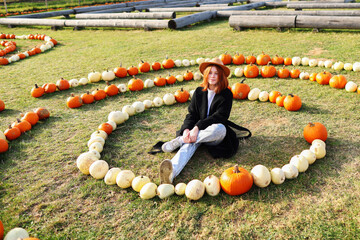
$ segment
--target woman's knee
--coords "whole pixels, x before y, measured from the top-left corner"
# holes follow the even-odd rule
[[[217,124],[213,124],[208,127],[210,131],[214,134],[222,136],[225,136],[226,134],[226,128],[223,124],[219,123]]]

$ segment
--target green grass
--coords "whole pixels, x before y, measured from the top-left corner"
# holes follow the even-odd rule
[[[195,59],[199,57],[215,57],[226,51],[232,54],[237,51],[246,55],[253,54],[257,55],[264,51],[270,55],[291,56],[330,59],[346,62],[359,61],[360,51],[358,47],[360,36],[358,31],[325,31],[315,34],[308,30],[292,30],[279,33],[271,29],[234,32],[225,21],[212,21],[176,31],[164,30],[155,31],[99,29],[76,31],[69,29],[52,31],[47,28],[0,28],[0,32],[18,34],[41,33],[49,35],[59,41],[59,45],[50,51],[0,68],[0,98],[6,103],[6,110],[0,113],[0,129],[4,130],[19,114],[41,106],[48,108],[53,116],[35,126],[32,130],[11,143],[9,152],[0,155],[0,217],[7,231],[14,227],[24,227],[33,236],[43,239],[286,239],[357,239],[359,235],[360,152],[359,95],[301,80],[247,79],[250,87],[298,94],[302,98],[303,106],[299,112],[289,112],[268,102],[234,101],[231,120],[250,129],[254,133],[252,138],[240,144],[239,152],[231,159],[212,159],[205,148],[199,149],[180,175],[176,178],[175,183],[204,178],[212,174],[220,176],[223,170],[237,163],[249,171],[254,165],[263,164],[269,168],[280,167],[288,162],[292,156],[309,147],[301,134],[308,121],[320,121],[328,128],[327,155],[324,159],[318,160],[296,179],[262,189],[254,187],[244,195],[232,197],[222,192],[216,197],[205,196],[197,202],[190,202],[185,197],[173,196],[165,200],[143,200],[131,189],[123,190],[116,186],[107,186],[103,182],[81,174],[74,164],[78,155],[87,150],[86,144],[90,135],[102,122],[106,121],[109,113],[137,100],[152,99],[183,87],[189,91],[200,84],[196,81],[177,83],[172,86],[147,89],[137,93],[129,92],[77,109],[68,109],[65,102],[71,92],[78,94],[104,87],[105,83],[101,82],[35,99],[30,96],[30,90],[35,83],[54,82],[61,77],[68,79],[86,77],[90,71],[117,67],[121,61],[124,66],[137,65],[140,58],[150,62],[163,60],[166,55],[174,59]],[[157,140],[171,139],[180,126],[187,111],[187,104],[153,108],[131,118],[110,135],[101,156],[113,167],[132,170],[136,175],[145,174],[158,184],[158,165],[163,159],[173,157],[173,153],[150,155],[146,153]],[[184,73],[187,67],[139,75],[143,80],[161,75]],[[16,40],[19,51],[27,50],[40,41]],[[360,84],[360,73],[341,71],[347,78]],[[299,66],[301,70],[319,72],[323,69]],[[114,84],[127,83],[127,79],[115,79]],[[240,81],[232,76],[230,84]],[[188,68],[195,71],[197,66]],[[233,71],[237,66],[229,66]]]

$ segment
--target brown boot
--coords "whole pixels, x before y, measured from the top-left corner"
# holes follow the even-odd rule
[[[172,163],[170,160],[166,159],[161,162],[159,170],[160,176],[160,184],[171,184],[172,182],[173,170]]]

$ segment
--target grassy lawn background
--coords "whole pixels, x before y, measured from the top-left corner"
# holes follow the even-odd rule
[[[166,200],[143,200],[131,189],[123,190],[116,186],[106,186],[104,182],[81,174],[74,164],[78,155],[87,150],[86,142],[99,124],[106,121],[110,111],[119,110],[125,105],[138,100],[152,99],[183,87],[189,91],[200,84],[196,81],[177,83],[172,86],[147,89],[137,93],[129,92],[77,109],[67,109],[66,100],[71,92],[79,94],[106,86],[101,82],[47,95],[37,99],[30,97],[30,91],[35,83],[55,82],[61,77],[68,79],[86,77],[90,71],[117,67],[121,61],[125,66],[137,65],[141,59],[151,62],[163,60],[166,55],[174,59],[195,59],[199,57],[215,57],[226,51],[233,54],[237,51],[246,55],[257,55],[264,51],[270,55],[295,56],[350,62],[359,61],[360,51],[358,45],[360,38],[359,31],[325,31],[315,34],[308,30],[292,30],[279,33],[274,30],[253,30],[234,32],[228,25],[227,21],[214,21],[176,31],[164,30],[153,31],[100,29],[77,31],[70,29],[52,31],[47,28],[0,28],[0,32],[17,34],[42,33],[57,39],[60,44],[50,51],[0,68],[0,98],[6,103],[6,110],[0,113],[0,127],[3,131],[19,114],[41,106],[46,107],[51,111],[51,117],[35,126],[32,130],[11,143],[9,152],[0,155],[0,218],[5,226],[5,231],[18,226],[27,229],[31,235],[43,239],[142,239],[146,238],[185,239],[227,239],[231,238],[250,239],[284,239],[288,238],[335,239],[354,239],[359,236],[360,148],[359,102],[360,95],[319,85],[310,81],[289,79],[281,80],[257,78],[246,80],[251,88],[257,87],[266,91],[277,90],[285,94],[294,93],[302,97],[303,107],[299,112],[289,112],[268,102],[234,101],[231,120],[250,129],[254,133],[252,138],[240,144],[239,152],[230,159],[212,159],[205,148],[199,149],[174,183],[187,182],[193,179],[203,180],[207,176],[213,174],[220,176],[223,170],[237,164],[250,171],[254,165],[263,164],[269,168],[280,167],[289,162],[290,158],[310,146],[302,136],[303,127],[310,121],[320,121],[328,128],[327,156],[311,165],[307,171],[294,180],[287,180],[281,185],[271,185],[263,190],[254,186],[251,191],[241,196],[231,197],[222,192],[216,197],[205,196],[197,202],[190,202],[185,197],[173,196]],[[147,154],[151,146],[159,140],[171,139],[181,124],[187,111],[187,104],[177,104],[148,110],[132,117],[111,134],[106,142],[102,157],[113,167],[132,170],[136,175],[145,174],[158,184],[158,165],[163,159],[173,157],[173,152],[154,156]],[[197,66],[177,68],[139,75],[143,80],[161,75],[184,73],[188,69],[196,71]],[[25,51],[42,41],[16,40],[19,51]],[[360,73],[341,71],[347,78],[360,84]],[[302,71],[318,72],[324,69],[299,66]],[[117,84],[130,81],[128,77],[112,81]],[[240,81],[232,76],[230,84]]]

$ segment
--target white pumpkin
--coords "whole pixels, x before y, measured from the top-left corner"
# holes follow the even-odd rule
[[[53,48],[55,46],[53,42],[51,41],[47,41],[47,44],[51,45]]]
[[[186,187],[185,192],[186,197],[191,200],[197,200],[201,198],[204,194],[205,190],[205,186],[204,183],[199,180],[195,179],[189,182]]]
[[[166,93],[163,98],[164,103],[167,105],[173,105],[176,101],[175,96],[171,93]]]
[[[293,57],[292,60],[292,65],[296,66],[300,65],[301,61],[301,58],[299,57]]]
[[[143,103],[145,107],[145,109],[148,109],[152,107],[153,103],[151,100],[144,100]]]
[[[254,182],[255,185],[262,188],[267,187],[271,182],[271,175],[268,169],[264,166],[259,164],[252,168],[251,172]]]
[[[154,83],[155,82],[151,79],[146,79],[144,83],[144,87],[146,88],[150,88],[155,86]]]
[[[238,67],[238,69],[237,67],[234,71],[234,75],[237,77],[242,77],[244,73],[244,72],[243,68]]]
[[[299,154],[306,158],[310,166],[312,164],[316,161],[316,157],[315,153],[307,149],[308,150],[304,150]]]
[[[176,67],[181,67],[182,63],[182,61],[178,59],[174,61]]]
[[[86,85],[88,83],[88,79],[86,78],[80,78],[79,81],[79,85]]]
[[[183,59],[182,61],[182,65],[186,67],[190,66],[190,61],[187,59]]]
[[[213,196],[217,196],[219,193],[221,188],[219,179],[215,176],[213,175],[209,175],[211,176],[206,177],[204,181],[205,189],[208,195]]]
[[[116,182],[119,187],[123,188],[127,188],[131,186],[132,184],[133,179],[135,178],[135,174],[130,170],[123,170],[119,172],[116,178]]]
[[[144,111],[145,109],[145,105],[142,103],[144,102],[136,101],[132,104],[132,107],[134,107],[136,113],[140,113]]]
[[[89,147],[89,151],[94,150],[98,151],[100,154],[103,150],[103,145],[101,143],[97,142],[93,142]]]
[[[114,121],[108,120],[107,123],[111,125],[113,129],[111,130],[114,131],[115,131],[117,127],[117,125]]]
[[[261,91],[259,94],[259,100],[263,102],[265,102],[269,100],[269,93],[266,91]]]
[[[45,52],[47,49],[46,45],[44,44],[40,46],[40,48],[41,52]]]
[[[205,58],[205,62],[210,62],[211,60],[211,58]]]
[[[318,61],[315,59],[310,59],[308,65],[311,67],[316,67],[318,65]]]
[[[353,71],[355,72],[359,72],[360,70],[360,62],[355,62],[353,65]]]
[[[283,166],[282,169],[285,175],[286,179],[293,179],[297,177],[299,173],[298,168],[291,164],[287,164]]]
[[[82,173],[86,175],[88,175],[90,174],[89,169],[92,164],[96,161],[98,161],[98,159],[94,154],[88,153],[84,153],[86,154],[82,154],[78,157],[76,162],[77,166]]]
[[[125,114],[121,111],[112,111],[108,116],[108,120],[111,121],[115,122],[118,125],[123,123],[124,121],[125,123]]]
[[[155,97],[153,101],[155,107],[159,107],[163,105],[164,102],[163,101],[160,97]]]
[[[134,191],[135,190],[136,192],[140,192],[141,188],[147,183],[151,182],[149,177],[145,176],[141,176],[143,175],[139,176],[138,176],[134,178],[131,184]]]
[[[333,64],[331,60],[326,60],[324,63],[324,67],[327,68],[331,68]]]
[[[312,144],[310,148],[310,151],[314,152],[315,156],[316,154],[316,159],[320,159],[324,157],[325,157],[326,153],[326,148],[322,145],[319,143],[314,143],[316,144]]]
[[[102,144],[103,147],[105,143],[105,141],[102,137],[98,136],[97,136],[95,137],[90,138],[90,139],[87,144],[87,145],[89,148],[91,144],[95,142],[98,142]]]
[[[96,179],[103,179],[109,170],[109,166],[107,162],[103,160],[98,160],[91,164],[91,165],[89,169],[90,175]]]
[[[102,157],[101,156],[99,152],[95,150],[92,150],[88,152],[91,153],[95,155],[98,160]]]
[[[259,97],[259,95],[261,91],[259,88],[254,88],[252,89],[251,89],[248,95],[248,99],[252,101],[254,101],[258,99]]]
[[[51,37],[49,36],[45,36],[44,41],[48,42],[49,41],[51,40]]]
[[[27,51],[22,53],[27,57],[29,57],[29,55]]]
[[[190,94],[190,98],[192,98],[193,94],[194,94],[195,90],[192,90],[188,93]]]
[[[6,235],[4,239],[5,240],[16,240],[20,239],[29,238],[29,234],[28,233],[25,229],[18,227],[10,230]]]
[[[357,86],[358,88],[357,84],[352,81],[348,81],[350,82],[347,82],[345,86],[345,90],[348,92],[353,92],[357,91]]]
[[[125,116],[125,120],[126,122],[129,118],[129,114],[127,112],[123,112]]]
[[[173,185],[171,184],[162,184],[158,186],[157,190],[157,194],[160,199],[163,199],[168,197],[174,194],[175,190]]]
[[[193,75],[193,79],[196,81],[203,79],[202,78],[202,74],[201,73],[197,71],[197,73],[196,71]]]
[[[125,105],[124,107],[123,105],[122,112],[124,112],[128,113],[129,116],[131,116],[135,115],[136,111],[134,107],[131,105]]]
[[[300,155],[296,155],[292,157],[290,161],[290,164],[294,165],[298,170],[300,172],[304,172],[308,169],[309,165],[308,161],[304,156]]]
[[[157,185],[154,183],[150,182],[148,183],[147,183],[141,188],[140,193],[140,197],[143,199],[150,199],[156,196],[157,192]]]
[[[194,60],[190,60],[190,65],[192,66],[196,64],[196,61]]]
[[[105,184],[109,185],[113,185],[116,184],[116,178],[119,173],[122,170],[119,168],[111,168],[106,174],[104,178],[104,180]]]
[[[344,69],[348,71],[351,71],[353,69],[353,65],[350,63],[345,63],[344,65]]]
[[[300,79],[303,80],[308,80],[309,78],[309,73],[307,72],[301,72],[299,76]]]
[[[323,140],[319,139],[314,139],[311,144],[313,144],[320,143],[325,149],[326,145],[326,144]]]
[[[281,168],[273,168],[270,173],[271,173],[271,179],[274,184],[282,184],[285,180],[285,174]]]
[[[96,131],[91,134],[91,138],[98,136],[102,137],[105,141],[106,140],[108,136],[108,135],[105,131],[101,130],[98,130]]]
[[[309,64],[309,58],[307,57],[303,57],[301,60],[301,64],[304,66],[308,66]]]
[[[21,59],[20,58],[18,55],[14,55],[12,56],[8,59],[12,61],[10,62],[15,62]]]
[[[176,77],[174,77],[178,80],[176,81],[182,82],[184,79],[183,75],[176,75]]]
[[[325,65],[324,61],[320,60],[318,62],[318,67],[324,67],[324,63]]]
[[[200,57],[196,59],[196,63],[199,65],[204,62],[205,62],[205,59],[201,57]]]
[[[2,131],[0,129],[0,139],[6,140],[6,137]]]
[[[122,84],[117,85],[118,88],[121,93],[125,93],[127,90],[127,86],[126,85],[122,83]]]
[[[178,183],[175,187],[175,193],[180,196],[180,195],[184,195],[185,194],[186,184],[184,183]]]
[[[93,83],[95,82],[99,82],[101,79],[101,74],[98,72],[92,72],[88,74],[88,78],[89,82]]]
[[[333,64],[333,69],[337,71],[343,70],[344,68],[344,63],[342,62],[335,62],[334,66]]]
[[[107,81],[111,81],[115,79],[115,77],[116,77],[114,72],[110,70],[105,70],[107,71],[103,71],[101,75],[102,80]]]

